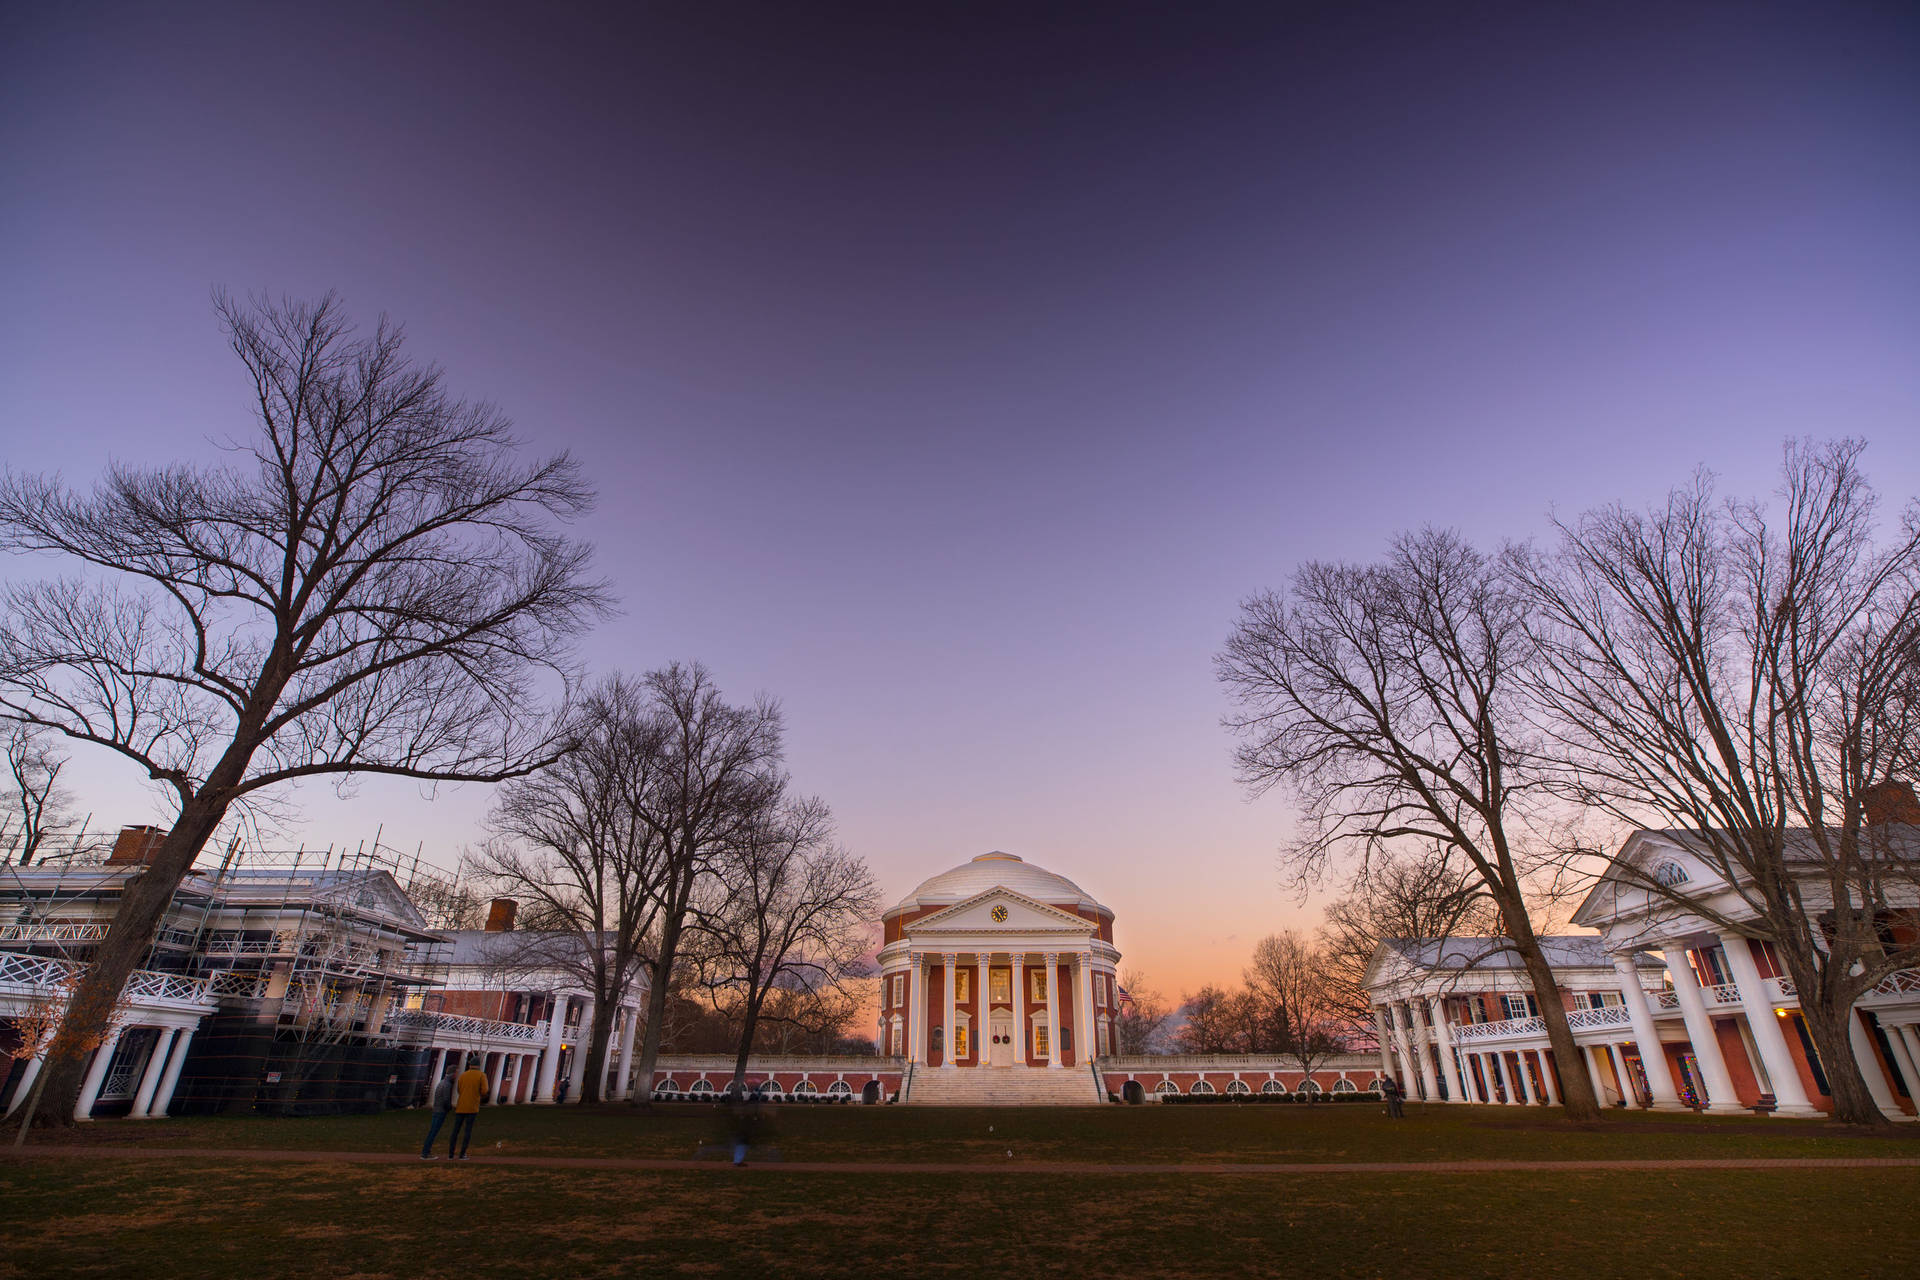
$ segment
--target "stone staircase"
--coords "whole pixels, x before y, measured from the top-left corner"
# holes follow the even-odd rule
[[[1044,1068],[958,1068],[950,1070],[915,1066],[906,1102],[918,1106],[1094,1106],[1108,1101],[1085,1064],[1055,1070]]]

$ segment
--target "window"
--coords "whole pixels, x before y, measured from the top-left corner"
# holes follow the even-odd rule
[[[850,1084],[843,1080],[837,1080],[829,1086],[828,1095],[832,1096],[851,1095],[852,1091]]]
[[[953,975],[954,999],[956,1003],[966,1003],[970,998],[970,970],[956,968]]]
[[[1044,1002],[1047,998],[1047,971],[1044,967],[1035,969],[1029,971],[1030,983],[1030,997],[1036,1002]]]
[[[702,1078],[694,1083],[691,1088],[690,1092],[694,1094],[709,1094],[713,1092],[713,1086],[709,1080]]]
[[[1333,1084],[1331,1092],[1338,1094],[1356,1093],[1356,1088],[1351,1080],[1343,1078]]]
[[[1033,1051],[1036,1056],[1043,1059],[1050,1057],[1050,1048],[1048,1028],[1044,1022],[1039,1022],[1033,1028]]]
[[[900,1056],[903,1052],[903,1026],[901,1020],[897,1017],[892,1021],[889,1040],[891,1056]]]
[[[1203,1078],[1195,1081],[1188,1093],[1195,1095],[1210,1095],[1216,1092],[1215,1088]]]
[[[1654,871],[1653,878],[1661,886],[1671,887],[1686,883],[1690,878],[1685,868],[1675,861],[1668,861],[1660,864]]]
[[[965,1024],[955,1026],[953,1033],[954,1056],[957,1060],[969,1056],[969,1029]]]
[[[1299,1092],[1303,1094],[1318,1094],[1322,1092],[1321,1086],[1315,1081],[1309,1078],[1303,1081]]]
[[[1538,1016],[1538,1009],[1534,997],[1529,994],[1525,995],[1510,994],[1501,996],[1506,1019],[1515,1019]]]
[[[897,974],[892,977],[891,984],[891,993],[890,1006],[896,1008],[901,1007],[904,1002],[904,992],[905,974]]]
[[[758,1087],[757,1091],[762,1097],[772,1100],[778,1100],[783,1096],[781,1087],[777,1080],[769,1079]]]
[[[1367,1091],[1373,1093],[1377,1093],[1381,1091],[1383,1086],[1383,1081],[1379,1078],[1373,1078],[1368,1082]]]
[[[1722,948],[1718,944],[1689,953],[1696,958],[1701,984],[1707,986],[1717,986],[1726,984],[1732,981],[1729,965]]]
[[[989,969],[990,997],[991,1002],[1006,1004],[1011,1002],[1010,985],[1010,971],[1003,969]]]
[[[1244,1080],[1234,1079],[1227,1084],[1225,1091],[1228,1095],[1248,1095],[1252,1091]]]
[[[796,1095],[815,1095],[818,1091],[811,1081],[803,1079],[794,1087],[792,1092]]]
[[[1621,992],[1593,992],[1588,995],[1589,1006],[1594,1009],[1601,1009],[1623,1005],[1624,998]]]
[[[1261,1094],[1283,1094],[1287,1092],[1286,1086],[1281,1080],[1271,1079],[1261,1085]]]
[[[1155,1085],[1154,1092],[1158,1094],[1177,1094],[1179,1091],[1177,1085],[1170,1080],[1164,1080]]]

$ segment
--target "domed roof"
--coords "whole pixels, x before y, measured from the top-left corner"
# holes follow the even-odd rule
[[[1073,881],[1002,851],[992,851],[925,880],[890,910],[889,915],[918,906],[951,905],[998,887],[1050,905],[1091,907],[1107,911]]]

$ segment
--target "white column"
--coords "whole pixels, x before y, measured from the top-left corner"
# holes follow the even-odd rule
[[[1601,1058],[1598,1047],[1593,1045],[1586,1045],[1581,1048],[1597,1102],[1603,1107],[1610,1106],[1610,1092],[1616,1092],[1607,1083],[1600,1069]]]
[[[496,1106],[512,1106],[517,1088],[518,1076],[522,1062],[522,1055],[515,1052],[507,1052],[503,1057],[500,1085],[494,1100]]]
[[[106,1076],[112,1058],[118,1046],[124,1029],[115,1025],[110,1030],[105,1040],[96,1052],[85,1078],[75,1107],[75,1119],[79,1121],[88,1120]]]
[[[1058,1003],[1058,953],[1045,953],[1048,1028],[1049,1032],[1049,1068],[1057,1069],[1063,1066],[1059,1032]]]
[[[1875,1052],[1871,1037],[1858,1010],[1850,1009],[1846,1015],[1848,1021],[1850,1047],[1855,1061],[1877,1107],[1885,1114],[1896,1116],[1902,1115],[1894,1092],[1882,1069],[1880,1060]]]
[[[180,1029],[171,1047],[168,1063],[148,1113],[150,1118],[166,1118],[190,1044],[197,1028],[193,1025]]]
[[[1532,1085],[1525,1050],[1516,1050],[1513,1055],[1515,1067],[1515,1077],[1521,1097],[1525,1104],[1532,1105],[1538,1101]]]
[[[583,1100],[586,1092],[588,1051],[592,1037],[593,1021],[597,1011],[597,1004],[591,998],[583,1000],[571,1071],[572,1077],[567,1101],[569,1105],[579,1105]]]
[[[1707,1111],[1717,1113],[1738,1113],[1743,1110],[1727,1070],[1696,978],[1683,948],[1673,947],[1667,954],[1676,994],[1688,1032],[1695,1059],[1700,1067],[1708,1097]]]
[[[1011,957],[1011,980],[1013,1040],[1013,1063],[1016,1068],[1024,1068],[1026,1064],[1026,1042],[1027,1038],[1024,985],[1024,953],[1015,951]]]
[[[1409,1000],[1409,1011],[1415,1015],[1410,1018],[1416,1030],[1410,1030],[1410,1037],[1413,1041],[1413,1050],[1417,1052],[1425,1099],[1431,1102],[1439,1102],[1438,1083],[1433,1054],[1429,1047],[1433,1040],[1432,1027],[1428,1026],[1429,1035],[1419,1036],[1417,1031],[1423,1019],[1420,1009],[1420,1001]]]
[[[1457,1070],[1463,1086],[1463,1101],[1478,1105],[1484,1101],[1480,1093],[1480,1088],[1474,1076],[1471,1053],[1456,1049]]]
[[[1374,1005],[1377,1041],[1380,1055],[1380,1069],[1383,1078],[1394,1075],[1394,1068],[1392,1058],[1392,1041],[1390,1019],[1390,1007],[1385,1005]]]
[[[1535,1056],[1538,1064],[1541,1084],[1546,1096],[1545,1100],[1548,1105],[1561,1105],[1554,1076],[1554,1065],[1549,1060],[1549,1050],[1543,1049],[1537,1051]]]
[[[158,1035],[149,1054],[130,1114],[130,1118],[144,1118],[155,1094],[161,1077],[165,1069],[177,1030],[171,1027],[158,1028]]]
[[[927,979],[927,967],[923,953],[909,953],[910,967],[907,1040],[907,1056],[910,1063],[924,1063],[928,1062],[926,1020],[927,1014],[925,994]]]
[[[955,1064],[953,1037],[956,1020],[955,976],[957,969],[957,953],[942,953],[943,977],[943,1069],[952,1069]]]
[[[554,1100],[568,998],[556,992],[553,997],[553,1008],[550,1016],[547,1043],[542,1055],[534,1102],[551,1104]]]
[[[1398,1079],[1403,1092],[1414,1087],[1416,1078],[1414,1060],[1410,1051],[1413,1029],[1409,1024],[1412,1020],[1410,1008],[1405,1002],[1396,1002],[1389,1006],[1390,1015],[1389,1020],[1395,1035],[1395,1044],[1399,1066]]]
[[[1607,1047],[1610,1055],[1610,1061],[1613,1068],[1621,1095],[1629,1106],[1636,1105],[1638,1100],[1635,1091],[1633,1081],[1622,1050],[1619,1044],[1610,1042]],[[1654,1073],[1648,1072],[1650,1080]]]
[[[990,953],[976,953],[975,976],[975,998],[976,1020],[972,1026],[971,1045],[977,1065],[984,1067],[990,1063],[991,1001],[989,981],[991,961]]]
[[[443,1048],[435,1048],[431,1052],[428,1076],[429,1094],[429,1101],[431,1097],[431,1091],[445,1072],[445,1065],[447,1049]]]
[[[1762,980],[1746,939],[1738,935],[1720,934],[1722,951],[1727,956],[1740,992],[1742,1008],[1770,1080],[1776,1103],[1775,1116],[1816,1116],[1822,1114],[1808,1098],[1771,1002],[1765,998]]]
[[[618,1069],[617,1092],[622,1100],[631,1094],[631,1077],[632,1055],[636,1040],[640,1009],[636,1006],[629,1006],[626,1010],[626,1018],[621,1042]]]
[[[1450,1101],[1463,1104],[1469,1101],[1469,1094],[1462,1078],[1459,1064],[1453,1052],[1451,1036],[1446,1021],[1444,1001],[1437,997],[1428,999],[1429,1018],[1435,1034],[1436,1045],[1443,1070],[1447,1073]]]
[[[1614,955],[1613,964],[1621,979],[1623,1001],[1628,1012],[1637,1050],[1644,1067],[1655,1110],[1672,1111],[1685,1109],[1671,1075],[1637,971],[1630,955]],[[1622,1088],[1629,1105],[1635,1105],[1638,1100]]]
[[[1076,1050],[1076,1065],[1087,1065],[1093,1057],[1094,1046],[1090,955],[1078,952],[1073,958],[1072,965]]]
[[[1909,1026],[1893,1026],[1882,1023],[1882,1029],[1885,1034],[1896,1065],[1907,1085],[1910,1101],[1915,1103],[1916,1109],[1920,1111],[1920,1080],[1916,1080],[1916,1065],[1913,1049],[1909,1047],[1908,1040],[1914,1030]]]

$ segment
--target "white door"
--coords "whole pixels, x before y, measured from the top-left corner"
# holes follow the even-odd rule
[[[1003,1011],[996,1011],[991,1020],[990,1064],[995,1067],[1010,1067],[1013,1061],[1012,1052],[1012,1021],[1010,1013]]]

